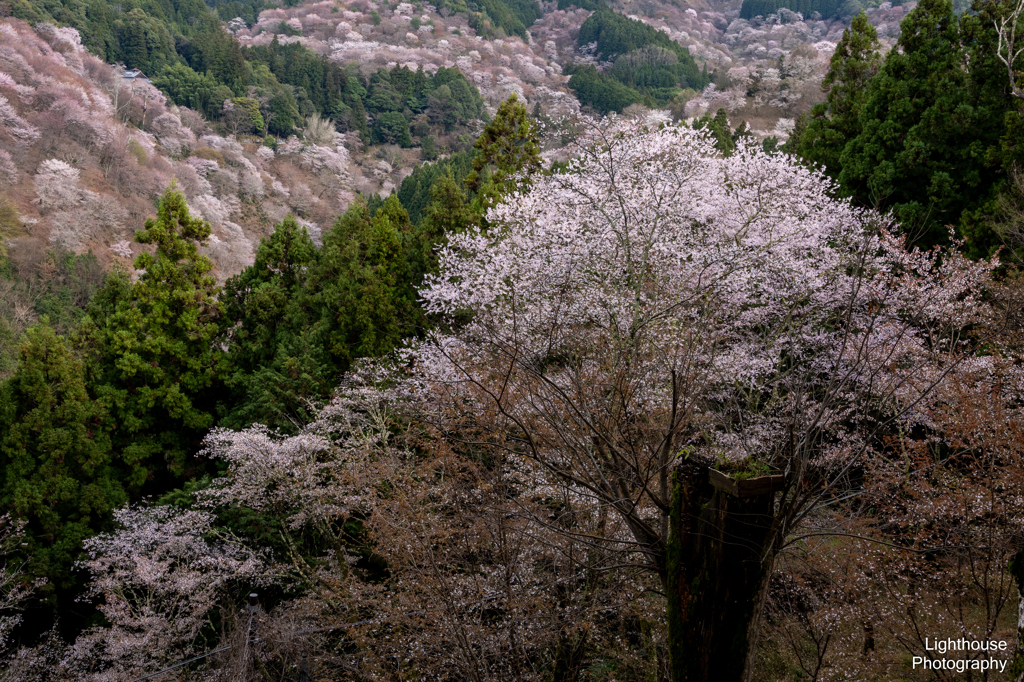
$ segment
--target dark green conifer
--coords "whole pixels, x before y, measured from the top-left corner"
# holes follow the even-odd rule
[[[355,358],[378,356],[389,352],[404,338],[417,332],[420,321],[407,258],[408,243],[412,236],[412,225],[396,196],[390,195],[372,217],[361,200],[353,204],[325,235],[318,268],[311,283],[320,317],[312,332],[326,348],[337,375],[346,370]]]
[[[473,193],[472,205],[475,212],[482,217],[487,210],[497,204],[508,194],[527,189],[532,183],[531,176],[543,169],[536,124],[514,93],[502,103],[494,117],[474,144],[479,153],[473,160],[473,170],[466,179],[466,184]]]
[[[24,553],[29,574],[50,580],[50,588],[65,589],[75,584],[74,562],[80,558],[82,541],[103,529],[112,511],[129,500],[122,483],[122,473],[112,455],[111,432],[117,425],[109,419],[104,405],[90,397],[86,388],[84,366],[63,337],[56,335],[45,316],[39,325],[29,330],[22,344],[18,369],[0,390],[0,500],[0,506],[28,522]]]
[[[222,310],[210,260],[198,253],[198,246],[210,236],[210,224],[190,216],[184,195],[172,185],[161,198],[157,218],[146,221],[144,229],[136,233],[136,242],[155,245],[155,253],[144,252],[135,259],[135,267],[143,272],[133,284],[123,274],[111,278],[95,297],[77,338],[85,350],[90,388],[115,421],[114,449],[133,470],[126,483],[135,492],[149,479],[158,490],[168,487],[175,479],[195,472],[186,468],[207,430],[214,424],[224,372],[224,354],[220,347]]]
[[[896,48],[890,52],[880,73],[871,80],[861,112],[861,132],[846,145],[840,157],[839,182],[862,204],[891,210],[911,239],[924,246],[946,241],[945,225],[958,223],[964,207],[979,190],[980,175],[972,139],[978,113],[969,98],[964,51],[961,46],[958,22],[949,0],[924,0],[901,22],[902,33]]]
[[[244,428],[254,422],[287,429],[309,420],[309,408],[331,394],[337,382],[337,375],[324,349],[309,332],[318,317],[309,281],[317,266],[319,254],[307,231],[288,215],[270,237],[261,241],[253,264],[227,281],[222,297],[229,336],[230,385],[234,404],[224,423],[233,428]]]
[[[724,108],[719,108],[713,118],[708,112],[701,118],[694,120],[693,125],[694,130],[707,130],[714,141],[714,146],[724,155],[729,157],[735,149],[737,140],[745,131],[745,123],[738,127],[735,134],[730,130],[727,114]]]
[[[830,62],[830,68],[822,83],[822,91],[826,93],[826,102],[815,105],[805,130],[796,142],[797,153],[805,159],[821,166],[833,177],[838,176],[840,169],[840,157],[846,144],[861,132],[860,114],[865,100],[868,84],[881,68],[880,46],[875,28],[869,22],[866,15],[862,12],[856,16],[838,44]]]

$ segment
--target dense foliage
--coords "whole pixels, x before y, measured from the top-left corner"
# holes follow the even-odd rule
[[[410,125],[419,114],[426,115],[427,122],[448,133],[483,115],[483,100],[476,88],[455,68],[440,67],[433,75],[399,65],[390,70],[381,69],[367,78],[311,52],[298,44],[282,45],[275,40],[269,45],[241,50],[231,69],[219,74],[206,68],[206,54],[201,47],[193,53],[188,65],[178,64],[167,69],[154,81],[175,103],[197,108],[216,120],[222,115],[222,98],[230,95],[225,82],[236,83],[233,91],[254,87],[267,123],[266,132],[286,136],[308,116],[315,114],[332,119],[340,131],[356,131],[367,141],[412,145]],[[416,128],[417,138],[430,133]]]
[[[83,44],[105,61],[139,69],[155,81],[176,103],[191,107],[213,118],[219,118],[224,100],[245,95],[247,86],[256,86],[260,95],[273,102],[274,109],[281,115],[274,131],[287,135],[299,118],[295,96],[273,76],[248,67],[241,48],[231,35],[222,29],[220,17],[202,1],[175,3],[156,0],[140,3],[124,13],[119,5],[103,1],[86,2],[47,3],[36,0],[19,0],[13,7],[13,15],[31,22],[47,21],[76,28],[81,35]]]
[[[0,288],[5,294],[0,301],[0,378],[6,378],[17,366],[21,332],[25,330],[24,310],[48,318],[50,326],[59,334],[66,334],[76,327],[85,313],[85,307],[106,279],[106,274],[93,254],[76,255],[58,248],[45,253],[35,262],[30,261],[17,264],[7,258],[0,262]]]
[[[6,426],[0,430],[0,498],[5,509],[28,521],[24,554],[29,560],[28,570],[32,575],[48,577],[52,582],[49,588],[66,589],[74,585],[73,563],[79,558],[82,541],[108,527],[111,513],[129,500],[126,489],[130,484],[123,462],[113,451],[111,439],[114,426],[103,403],[88,394],[84,363],[43,318],[42,323],[28,332],[22,344],[18,369],[3,386],[0,396],[0,417]]]
[[[475,212],[483,217],[507,197],[527,191],[535,178],[543,170],[536,124],[514,94],[501,105],[474,145],[477,153],[473,159],[473,169],[466,178],[466,185],[473,195],[472,206]]]
[[[104,0],[89,2],[73,0],[48,2],[37,0],[18,0],[12,4],[12,14],[31,23],[46,21],[77,28],[82,37],[82,41],[91,51],[110,63],[121,62],[132,68],[140,68],[149,75],[154,75],[167,66],[177,61],[176,38],[205,36],[214,37],[219,28],[219,19],[202,0],[187,0],[183,2],[172,2],[165,0],[146,0],[123,10],[121,6]]]
[[[311,412],[334,392],[340,377],[356,358],[386,354],[406,337],[420,333],[421,319],[412,286],[424,275],[414,265],[428,261],[418,250],[432,248],[433,242],[424,243],[396,198],[392,196],[372,214],[363,203],[357,201],[325,235],[323,247],[316,249],[305,230],[289,217],[259,247],[255,263],[227,282],[223,297],[226,308],[230,383],[233,393],[225,423],[237,427],[260,422],[288,430],[309,420]]]
[[[830,175],[837,176],[841,165],[840,157],[848,140],[855,138],[861,131],[861,113],[864,104],[868,82],[878,73],[881,65],[880,47],[875,29],[862,12],[853,20],[849,29],[845,31],[831,59],[829,71],[822,83],[822,89],[826,94],[826,101],[813,107],[807,127],[794,142],[799,145],[797,151],[805,159],[819,165]]]
[[[562,72],[571,76],[569,86],[583,105],[588,105],[600,113],[617,112],[638,101],[651,106],[664,105],[685,88],[700,90],[711,81],[706,66],[701,70],[686,48],[651,26],[602,7],[588,18],[580,28],[577,40],[579,47],[594,51],[596,57],[605,61],[615,60],[612,69],[606,73],[599,72],[591,65],[567,65]]]
[[[432,202],[432,187],[443,178],[450,178],[457,186],[461,186],[472,169],[473,154],[466,152],[457,152],[442,160],[417,166],[402,182],[397,191],[397,196],[403,207],[408,211],[411,223],[419,226]]]
[[[741,19],[751,19],[758,16],[765,17],[777,13],[779,9],[784,8],[800,13],[806,18],[817,12],[821,17],[830,18],[838,15],[844,6],[844,2],[837,0],[743,0],[740,12]]]
[[[727,114],[724,109],[718,109],[713,117],[710,112],[699,118],[694,119],[692,125],[693,129],[707,131],[716,148],[724,155],[729,156],[736,151],[740,142],[745,138],[750,142],[753,138],[749,126],[744,122],[740,122],[734,130],[730,130]],[[762,144],[764,151],[771,151],[774,138],[767,138]]]
[[[838,179],[842,191],[863,205],[889,210],[913,239],[923,246],[946,242],[950,224],[966,239],[969,252],[976,257],[987,256],[1003,244],[996,230],[1003,218],[999,197],[1014,192],[1010,179],[1019,161],[1021,129],[1017,124],[1019,103],[1009,93],[1005,66],[997,59],[996,20],[1008,11],[1005,5],[984,0],[975,4],[977,12],[956,16],[948,0],[924,0],[903,20],[897,45],[880,65],[874,29],[862,18],[856,19],[839,44],[825,83],[829,100],[815,108],[795,147],[807,160],[824,165],[827,172]]]
[[[1009,94],[993,28],[1008,7],[984,0],[959,18],[946,0],[922,0],[884,61],[874,28],[860,15],[840,40],[823,85],[827,99],[798,124],[784,155],[715,105],[687,126],[637,126],[632,117],[598,121],[583,117],[562,131],[570,160],[553,173],[541,162],[538,124],[515,95],[502,104],[471,148],[414,169],[392,196],[357,196],[327,230],[289,214],[259,245],[251,264],[219,288],[205,256],[217,198],[168,189],[135,241],[114,246],[120,264],[105,275],[94,258],[53,250],[19,273],[5,260],[0,356],[0,504],[14,516],[0,519],[0,679],[55,681],[131,679],[203,653],[185,672],[242,680],[293,678],[308,664],[323,679],[623,680],[888,679],[903,671],[936,631],[1009,639],[1024,582],[1022,355],[1022,280],[986,260],[1007,234],[1000,220],[1024,217],[1018,103]],[[457,133],[485,114],[479,93],[458,70],[345,69],[293,43],[242,50],[226,34],[177,16],[170,53],[155,28],[151,45],[118,23],[110,48],[159,65],[161,86],[239,131],[284,134],[305,123],[307,136],[337,147],[268,140],[286,155],[344,170],[348,158],[328,122],[377,144],[422,145],[425,158],[437,157],[433,135]],[[602,6],[581,47],[606,64],[566,69],[581,102],[603,112],[662,102],[708,82],[684,47]],[[32,180],[41,211],[70,216],[102,201],[70,161],[48,158]],[[481,35],[517,34],[534,17],[535,3],[460,3]],[[196,168],[216,179],[231,148],[192,151]],[[261,593],[262,609],[239,616],[237,608],[253,589]],[[254,16],[261,4],[231,2],[216,11]],[[41,596],[23,624],[17,614],[32,588]],[[26,311],[42,317],[31,329],[8,323]],[[736,87],[769,88],[765,70]],[[11,116],[2,134],[32,132]],[[146,157],[137,139],[112,143]],[[1024,670],[1024,627],[1020,644],[1014,675]]]
[[[505,36],[517,36],[525,40],[527,30],[542,14],[538,0],[440,0],[435,6],[449,12],[466,14],[471,27],[481,36],[488,39],[499,37],[499,32]]]
[[[212,121],[224,116],[224,101],[246,96],[260,111],[240,132],[286,136],[301,128],[306,118],[315,114],[333,120],[340,131],[357,131],[364,140],[411,145],[410,127],[415,116],[425,113],[447,133],[482,115],[482,97],[457,69],[440,68],[436,74],[426,75],[401,67],[364,77],[357,69],[343,67],[297,43],[283,45],[274,40],[271,44],[245,49],[220,25],[221,18],[202,2],[178,4],[146,2],[123,14],[119,5],[102,1],[51,5],[35,0],[20,0],[12,6],[14,15],[32,22],[49,21],[78,28],[85,46],[107,61],[143,70],[174,103],[200,111]],[[525,30],[540,14],[535,1],[506,5],[497,1],[491,11],[505,18],[509,33],[525,36]],[[234,2],[215,6],[218,12],[240,11],[233,16],[256,16],[261,5]],[[432,99],[431,95],[447,85],[448,89]],[[395,113],[403,114],[404,122],[397,119]]]
[[[604,114],[612,112],[620,112],[626,107],[637,102],[640,98],[639,93],[611,76],[600,72],[592,65],[567,65],[564,70],[565,75],[571,75],[568,85],[582,105],[589,106],[599,113]]]
[[[91,388],[110,413],[117,430],[113,446],[131,470],[127,485],[136,492],[148,484],[159,490],[169,481],[194,474],[189,464],[202,433],[215,424],[223,373],[223,353],[217,345],[223,312],[209,259],[199,254],[197,246],[210,236],[210,224],[190,216],[183,193],[172,188],[165,193],[156,219],[151,219],[136,235],[137,242],[155,245],[155,253],[144,252],[135,259],[135,267],[144,272],[132,283],[125,274],[112,278],[94,297],[88,309],[88,316],[75,335],[85,355]]]
[[[600,7],[607,6],[600,0],[558,0],[558,9],[563,10],[575,7],[586,10],[596,10]]]
[[[259,245],[254,262],[220,288],[210,274],[212,263],[198,250],[210,237],[210,224],[191,215],[183,194],[172,186],[161,199],[157,216],[136,234],[136,242],[153,247],[135,258],[136,278],[118,268],[99,286],[80,291],[81,269],[95,264],[95,258],[67,256],[37,300],[38,310],[55,314],[57,332],[46,317],[22,341],[18,363],[0,392],[0,500],[28,524],[24,529],[28,573],[50,581],[48,607],[64,611],[81,594],[83,575],[73,570],[85,540],[110,527],[113,511],[129,502],[163,494],[213,473],[209,461],[197,455],[204,435],[218,424],[240,429],[258,423],[289,433],[308,423],[333,396],[342,377],[359,358],[385,356],[427,328],[416,290],[436,267],[435,246],[480,220],[487,208],[530,183],[521,176],[541,170],[535,129],[523,106],[513,97],[500,108],[477,144],[475,157],[464,153],[418,170],[400,193],[416,212],[415,224],[396,194],[368,205],[359,197],[324,235],[318,247],[303,226],[290,215]],[[422,96],[432,81],[405,68],[392,80],[382,71],[372,92],[381,99]],[[454,68],[435,77],[444,89],[465,81]],[[84,623],[68,616],[64,625],[73,631]],[[53,614],[43,611],[33,618],[37,624]],[[62,305],[53,296],[78,296]]]
[[[585,46],[596,42],[596,56],[602,60],[609,60],[619,55],[623,55],[650,45],[657,46],[673,52],[683,61],[697,69],[686,48],[671,39],[664,33],[640,21],[630,18],[606,8],[602,8],[589,16],[580,28],[577,40],[578,46]]]

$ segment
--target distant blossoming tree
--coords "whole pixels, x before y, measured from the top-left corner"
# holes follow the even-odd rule
[[[118,672],[132,678],[193,654],[201,643],[196,641],[229,584],[240,580],[258,585],[264,571],[263,559],[258,555],[215,534],[212,514],[169,507],[121,509],[114,516],[119,530],[87,540],[85,546],[91,557],[82,564],[94,577],[90,587],[92,596],[102,597],[99,608],[111,627],[97,628],[78,639],[67,661],[79,671],[100,670],[95,679],[119,679]]]
[[[23,119],[7,98],[0,94],[0,126],[13,138],[16,143],[23,144],[28,144],[38,139],[40,135],[39,130]]]
[[[58,210],[71,208],[81,203],[85,194],[78,186],[79,170],[58,159],[47,159],[40,166],[34,181],[38,197],[38,203],[43,210],[54,209]]]

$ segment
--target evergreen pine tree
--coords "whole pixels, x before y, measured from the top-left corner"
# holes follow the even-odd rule
[[[706,129],[715,141],[714,146],[726,156],[731,155],[736,146],[736,140],[740,137],[741,130],[745,125],[738,126],[735,135],[730,129],[727,114],[724,108],[719,108],[713,118],[707,112],[703,117],[694,120],[692,125],[695,130]]]
[[[172,185],[161,198],[157,218],[148,220],[136,236],[136,242],[155,245],[155,253],[143,253],[135,259],[135,267],[143,271],[136,282],[130,283],[125,275],[111,277],[94,298],[78,335],[87,355],[88,381],[95,396],[104,404],[118,426],[113,437],[115,449],[133,470],[126,484],[135,492],[149,479],[159,492],[171,484],[173,479],[192,473],[185,468],[207,430],[214,424],[224,373],[224,358],[220,347],[222,311],[210,260],[198,253],[198,245],[210,236],[210,224],[190,216],[184,195]]]
[[[839,175],[841,154],[846,144],[861,132],[860,113],[863,106],[868,82],[877,74],[881,66],[880,47],[875,28],[869,22],[865,13],[861,12],[853,19],[850,28],[846,29],[830,61],[830,68],[822,84],[822,91],[827,94],[826,102],[815,105],[805,130],[795,143],[797,153],[806,160],[820,165],[833,177]]]
[[[289,215],[268,238],[262,240],[252,265],[227,281],[222,298],[229,337],[230,386],[233,392],[232,410],[224,422],[231,428],[243,428],[255,422],[286,429],[309,420],[308,406],[330,396],[338,380],[324,348],[308,333],[316,318],[314,293],[308,282],[318,262],[318,251],[306,231]]]
[[[431,203],[424,209],[421,224],[415,229],[413,247],[409,260],[414,284],[418,287],[426,274],[435,272],[437,267],[436,247],[445,242],[447,236],[465,231],[474,221],[475,215],[462,186],[449,173],[438,178],[430,188]]]
[[[473,170],[466,179],[466,184],[473,193],[472,205],[475,212],[482,217],[487,210],[501,201],[506,195],[527,189],[531,183],[530,175],[543,170],[536,124],[530,117],[525,107],[513,93],[499,108],[495,116],[473,146],[480,152],[473,160]]]
[[[986,257],[1005,244],[993,228],[993,219],[1004,219],[1000,206],[1017,191],[1008,180],[1019,169],[1024,168],[1024,122],[1018,112],[1020,101],[1009,94],[1006,67],[997,57],[998,35],[995,27],[1012,8],[1005,3],[983,0],[974,5],[974,11],[961,14],[961,40],[965,47],[969,69],[969,101],[976,111],[977,123],[971,132],[974,140],[974,161],[981,169],[980,191],[973,192],[973,200],[961,216],[960,228],[967,244],[968,254],[973,258]],[[1013,201],[1019,202],[1019,196],[1012,196]]]
[[[49,579],[48,591],[68,589],[75,583],[74,562],[80,558],[82,541],[103,529],[112,511],[128,502],[120,469],[113,460],[110,435],[113,427],[104,406],[87,394],[83,362],[75,356],[65,339],[56,334],[44,316],[39,325],[29,330],[21,347],[19,367],[0,392],[0,500],[0,506],[28,522],[24,555],[28,559],[27,570],[32,575]]]
[[[841,155],[839,180],[844,190],[863,204],[891,210],[913,241],[925,246],[946,240],[945,225],[958,223],[964,207],[978,191],[981,176],[975,159],[974,130],[978,115],[969,97],[964,51],[961,46],[958,23],[949,0],[923,0],[901,23],[902,33],[896,48],[890,52],[880,73],[871,80],[861,114],[862,131],[846,145]]]
[[[405,337],[413,335],[421,322],[412,284],[407,254],[413,229],[407,214],[395,196],[391,194],[372,215],[361,201],[355,202],[325,235],[318,266],[309,284],[316,295],[319,319],[310,332],[316,341],[325,347],[336,379],[356,358],[378,356],[389,352]]]
[[[144,69],[148,68],[148,53],[144,23],[147,17],[142,9],[136,8],[129,12],[124,27],[124,36],[122,44],[124,63],[130,68]]]

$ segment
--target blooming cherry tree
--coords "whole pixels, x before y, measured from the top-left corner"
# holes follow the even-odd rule
[[[340,396],[319,412],[319,419],[292,436],[282,436],[259,424],[239,432],[215,428],[205,440],[205,454],[228,463],[227,476],[199,495],[200,504],[213,509],[234,506],[247,508],[280,520],[283,527],[282,534],[299,581],[321,592],[335,588],[337,577],[346,575],[348,557],[343,547],[347,523],[354,514],[361,516],[372,511],[376,497],[372,484],[398,475],[389,455],[387,421],[381,403],[366,402],[363,389],[354,389],[351,396]],[[333,554],[327,568],[318,569],[310,566],[298,550],[295,534],[305,530],[314,531],[327,540]]]
[[[78,186],[79,170],[58,159],[47,159],[41,164],[35,177],[34,182],[38,196],[38,202],[41,208],[61,210],[71,208],[80,204],[86,195]]]
[[[91,558],[82,564],[93,576],[89,595],[101,599],[99,609],[112,626],[93,630],[80,637],[67,658],[67,665],[86,676],[85,671],[101,669],[96,679],[128,679],[196,653],[198,637],[228,586],[241,581],[258,584],[264,577],[264,559],[227,538],[217,538],[212,526],[213,516],[205,512],[163,507],[122,509],[114,514],[119,529],[84,542]]]
[[[967,352],[956,332],[977,317],[977,295],[990,266],[970,264],[954,254],[909,254],[882,230],[883,218],[831,198],[827,180],[790,160],[741,144],[734,156],[722,159],[705,136],[688,129],[668,127],[638,132],[616,121],[589,124],[567,172],[548,176],[488,214],[491,231],[472,230],[452,237],[439,254],[440,270],[422,294],[428,311],[447,320],[456,333],[436,333],[411,354],[416,370],[407,387],[442,427],[484,429],[496,445],[526,457],[540,476],[571,488],[582,509],[618,516],[629,533],[600,541],[659,576],[666,593],[673,680],[749,679],[763,601],[774,558],[818,504],[849,491],[851,470],[886,427],[917,416],[913,408]],[[750,494],[739,493],[736,481],[768,474]]]
[[[23,119],[7,98],[0,94],[0,128],[4,129],[17,144],[28,144],[38,139],[40,135],[39,130]]]

